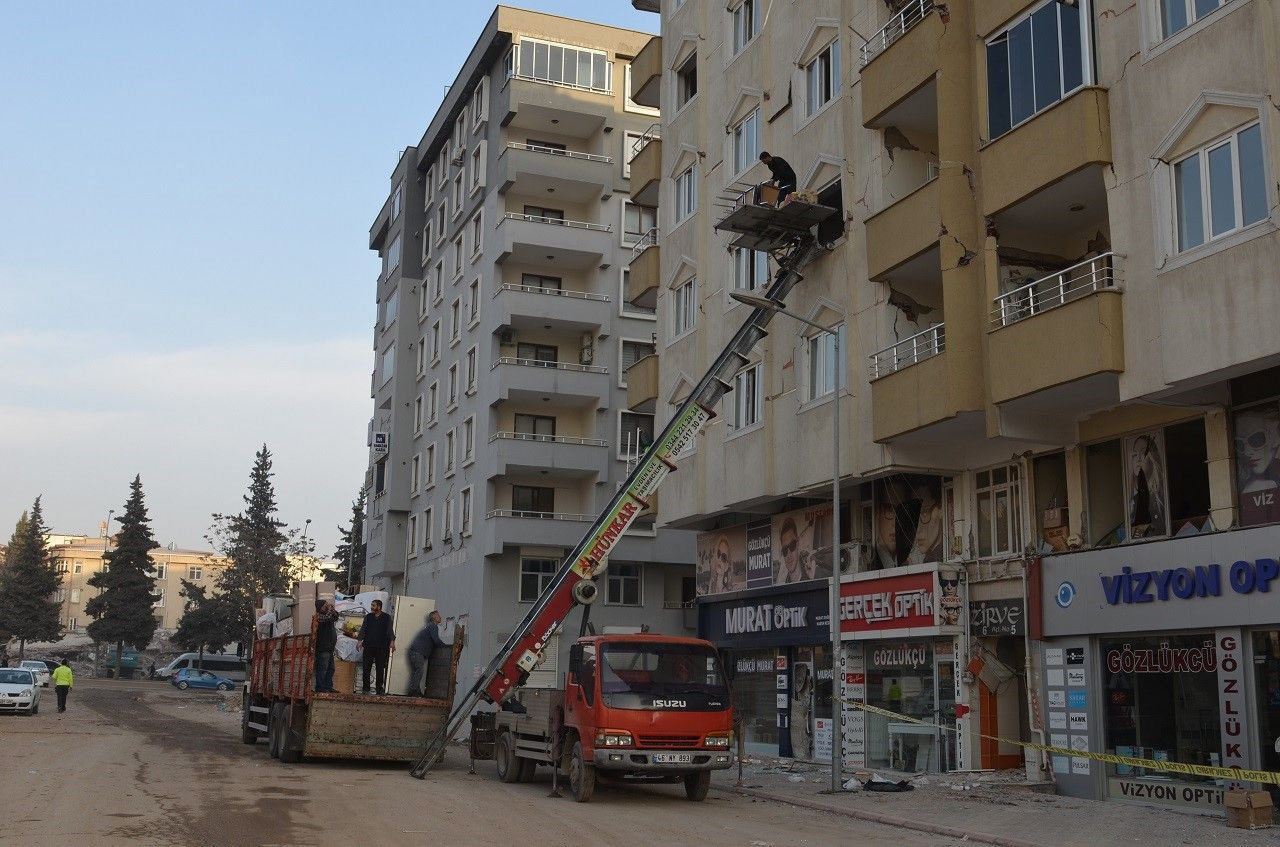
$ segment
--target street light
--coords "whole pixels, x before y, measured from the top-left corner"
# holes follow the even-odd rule
[[[786,309],[783,303],[754,295],[736,292],[729,294],[734,301],[786,315],[832,337],[833,347],[834,387],[833,394],[832,483],[832,572],[829,585],[829,619],[832,648],[832,742],[831,792],[842,792],[842,751],[841,702],[837,677],[841,644],[839,616],[839,597],[840,547],[839,543],[840,503],[839,485],[840,475],[840,409],[839,400],[841,365],[841,348],[839,331],[821,325]]]

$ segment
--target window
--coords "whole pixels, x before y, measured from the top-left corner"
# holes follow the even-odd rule
[[[424,485],[427,489],[435,485],[435,472],[436,464],[435,460],[436,452],[436,445],[433,443],[428,445],[424,453],[424,464],[425,468]]]
[[[394,346],[390,346],[383,352],[381,377],[383,386],[390,381],[394,374],[395,354],[395,350]]]
[[[66,573],[68,569],[67,561],[63,560],[58,560],[55,568],[56,572],[61,573]]]
[[[696,211],[697,203],[696,164],[676,177],[675,183],[676,193],[676,222],[678,223],[686,219]]]
[[[470,186],[473,191],[480,186],[481,182],[482,160],[482,147],[477,146],[471,153]]]
[[[415,434],[421,434],[424,423],[424,399],[421,395],[414,400],[413,415],[413,430]]]
[[[417,551],[418,529],[418,520],[416,514],[412,514],[408,517],[407,526],[407,542],[406,546],[407,556],[411,558],[416,555]]]
[[[439,260],[434,269],[431,282],[432,290],[432,302],[437,303],[441,301],[443,297],[443,260]]]
[[[470,220],[471,257],[479,256],[483,246],[483,238],[482,215],[480,211]]]
[[[428,507],[423,511],[421,520],[422,528],[422,550],[430,550],[433,545],[433,507]]]
[[[460,171],[456,176],[454,180],[453,191],[453,213],[457,213],[462,209],[464,195],[463,186],[463,173]]]
[[[400,181],[395,187],[391,196],[391,221],[393,222],[398,219],[402,211],[403,193],[403,181]]]
[[[769,278],[768,259],[768,254],[762,251],[756,251],[743,248],[739,248],[734,251],[734,289],[746,291],[753,291],[767,287]]]
[[[442,325],[440,320],[436,320],[432,326],[431,337],[431,358],[433,363],[439,361],[441,355],[442,333]]]
[[[453,144],[455,148],[459,148],[460,153],[465,141],[466,135],[466,107],[464,105],[455,122],[453,137]]]
[[[376,497],[383,494],[385,490],[386,474],[386,457],[376,463],[375,469],[374,491]]]
[[[414,346],[415,352],[415,372],[417,376],[421,376],[425,373],[426,359],[426,341],[425,337],[418,341]]]
[[[420,261],[425,265],[428,259],[432,242],[431,229],[432,225],[430,221],[427,221],[421,233],[421,250]]]
[[[455,343],[460,339],[461,329],[461,303],[460,299],[455,299],[452,303],[450,309],[450,337],[451,343]]]
[[[446,219],[447,213],[447,204],[443,199],[437,210],[435,232],[435,236],[438,242],[443,241],[446,235],[446,231],[447,223]]]
[[[519,598],[521,602],[533,602],[537,600],[550,584],[553,579],[558,568],[558,563],[553,559],[545,559],[521,558],[521,564]]]
[[[608,569],[607,600],[608,604],[635,606],[642,606],[641,593],[641,566],[636,563],[613,563]]]
[[[987,43],[989,133],[993,140],[1087,83],[1092,73],[1088,56],[1086,24],[1090,16],[1081,14],[1081,2],[1071,5],[1050,0]]]
[[[480,301],[480,280],[476,279],[469,285],[468,304],[468,321],[469,325],[474,326],[477,322],[479,317]]]
[[[839,93],[841,78],[840,41],[838,37],[805,66],[806,90],[806,116],[812,116],[835,97]]]
[[[730,394],[733,404],[733,412],[732,423],[735,430],[743,429],[761,422],[763,418],[763,394],[762,390],[763,366],[758,363],[742,369],[734,378],[734,389]]]
[[[697,65],[696,50],[677,70],[676,74],[677,102],[677,109],[683,108],[698,92]]]
[[[517,413],[514,419],[515,432],[520,435],[534,436],[536,440],[554,438],[556,433],[556,418],[552,416],[547,416]]]
[[[625,387],[625,374],[628,368],[644,357],[656,353],[656,345],[648,342],[625,340],[620,340],[619,359],[619,383]]]
[[[627,244],[634,244],[639,242],[648,232],[657,226],[657,209],[641,206],[624,200],[623,209],[623,230],[622,243]]]
[[[624,178],[631,178],[631,166],[633,161],[645,144],[645,139],[642,134],[628,131],[623,133],[623,146],[622,151],[623,173]]]
[[[435,424],[438,414],[438,398],[439,394],[438,387],[438,381],[433,381],[428,390],[427,398],[426,419],[429,424]]]
[[[439,180],[438,185],[442,189],[447,183],[448,170],[449,160],[449,146],[447,138],[440,151],[437,162],[436,168]]]
[[[757,162],[760,151],[759,136],[759,109],[753,111],[742,120],[733,130],[733,160],[734,174],[741,174]]]
[[[156,598],[153,603],[153,608],[163,608],[165,603],[165,588],[158,588],[156,591]]]
[[[80,599],[81,589],[75,588],[70,590],[70,603],[79,603]]]
[[[427,170],[425,177],[424,192],[424,211],[429,207],[434,197],[435,171],[434,165]]]
[[[1019,470],[1016,464],[977,472],[976,477],[976,492],[978,556],[983,558],[1017,554],[1023,548]]]
[[[429,301],[428,286],[425,279],[423,284],[418,287],[418,317],[420,321],[426,317],[428,312]]]
[[[449,379],[448,404],[451,409],[457,405],[458,401],[458,363],[454,362],[449,369]]]
[[[416,455],[411,458],[409,467],[410,473],[410,482],[409,489],[411,494],[416,494],[419,490],[421,475],[421,455]]]
[[[847,384],[845,347],[846,326],[842,324],[837,327],[840,351],[837,358],[835,347],[836,338],[826,333],[820,333],[807,339],[808,385],[808,395],[811,400],[832,394],[836,390],[837,374],[839,387],[843,389]]]
[[[468,487],[462,490],[460,494],[461,512],[460,527],[462,536],[470,536],[472,527],[472,489]]]
[[[464,245],[463,247],[464,238],[463,234],[459,234],[453,243],[453,257],[454,279],[460,277],[464,268]]]
[[[509,69],[517,76],[538,81],[566,85],[605,93],[612,92],[612,65],[604,52],[571,47],[527,38],[523,38],[513,49],[509,62]]]
[[[391,292],[383,304],[383,320],[382,325],[384,329],[389,328],[395,320],[398,312],[398,290]]]
[[[1215,11],[1231,0],[1158,0],[1162,38],[1167,38]]]
[[[1269,214],[1263,149],[1260,124],[1255,123],[1207,146],[1174,163],[1173,171],[1178,251],[1185,251],[1265,219]]]
[[[464,453],[463,458],[464,464],[474,460],[475,444],[475,421],[474,417],[468,417],[463,424],[463,447]]]
[[[621,458],[635,458],[654,441],[654,415],[648,414],[623,411],[619,413],[619,424],[618,453]]]
[[[554,512],[554,488],[522,485],[512,485],[512,505],[513,511],[517,517],[551,517]]]
[[[620,315],[648,319],[653,319],[656,314],[656,308],[639,306],[628,301],[627,290],[629,279],[630,269],[622,266],[619,278],[619,289],[618,298]]]
[[[81,574],[83,570],[83,560],[76,560],[73,562],[72,571],[75,574]]]
[[[472,93],[471,106],[472,124],[474,129],[487,117],[487,103],[486,99],[487,91],[487,79],[481,79]]]
[[[478,370],[478,347],[473,347],[468,350],[466,360],[466,393],[469,395],[474,394],[477,388]]]
[[[525,204],[523,214],[526,216],[540,219],[544,222],[551,223],[556,223],[563,222],[565,218],[563,210]]]
[[[757,0],[745,0],[732,12],[733,26],[733,54],[737,54],[760,32],[761,16],[757,14]]]
[[[521,342],[517,346],[517,358],[522,360],[524,364],[532,364],[547,367],[555,367],[558,362],[558,348],[554,346]]]
[[[401,237],[398,233],[392,240],[385,251],[384,258],[384,273],[389,274],[399,267],[401,259]]]
[[[454,473],[456,462],[456,437],[455,430],[451,428],[446,434],[445,451],[445,476],[448,477]]]
[[[693,329],[696,323],[696,279],[690,279],[673,290],[672,319],[672,337],[677,337]]]
[[[521,278],[521,285],[525,287],[536,288],[544,292],[552,292],[559,293],[562,289],[562,279],[557,277],[545,276],[538,274],[524,273]]]
[[[442,536],[444,540],[451,540],[453,532],[453,497],[445,498],[444,505],[444,510]]]

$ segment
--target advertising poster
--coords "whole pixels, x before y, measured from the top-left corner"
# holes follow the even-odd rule
[[[698,558],[697,567],[697,586],[699,596],[740,590],[746,587],[746,532],[745,525],[722,530],[699,534],[697,545]]]
[[[1280,521],[1280,476],[1280,403],[1272,402],[1235,413],[1234,422],[1235,449],[1240,526],[1249,526]]]
[[[1131,538],[1161,537],[1168,534],[1168,505],[1165,487],[1165,462],[1162,432],[1155,431],[1124,438],[1124,453],[1128,525]]]
[[[830,577],[832,570],[831,562],[832,510],[830,504],[776,515],[772,520],[772,552],[776,584],[785,584]]]
[[[944,528],[941,478],[927,475],[900,474],[876,481],[874,493],[874,517],[875,567],[879,569],[941,561],[943,556]]]
[[[772,526],[769,520],[746,525],[746,587],[751,588],[770,585],[774,582],[774,562],[772,550]]]

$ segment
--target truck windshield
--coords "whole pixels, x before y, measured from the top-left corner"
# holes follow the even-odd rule
[[[730,699],[717,652],[710,647],[693,644],[629,643],[620,642],[602,644],[600,681],[602,697],[606,706],[621,709],[719,711],[729,708]]]

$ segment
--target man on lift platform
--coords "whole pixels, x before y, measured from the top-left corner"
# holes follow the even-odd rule
[[[795,171],[785,159],[771,155],[766,150],[759,154],[759,160],[767,165],[771,173],[771,182],[777,189],[776,201],[772,205],[780,206],[785,200],[788,195],[796,190],[798,182]],[[762,201],[761,192],[763,184],[755,188],[754,204],[760,205]]]

